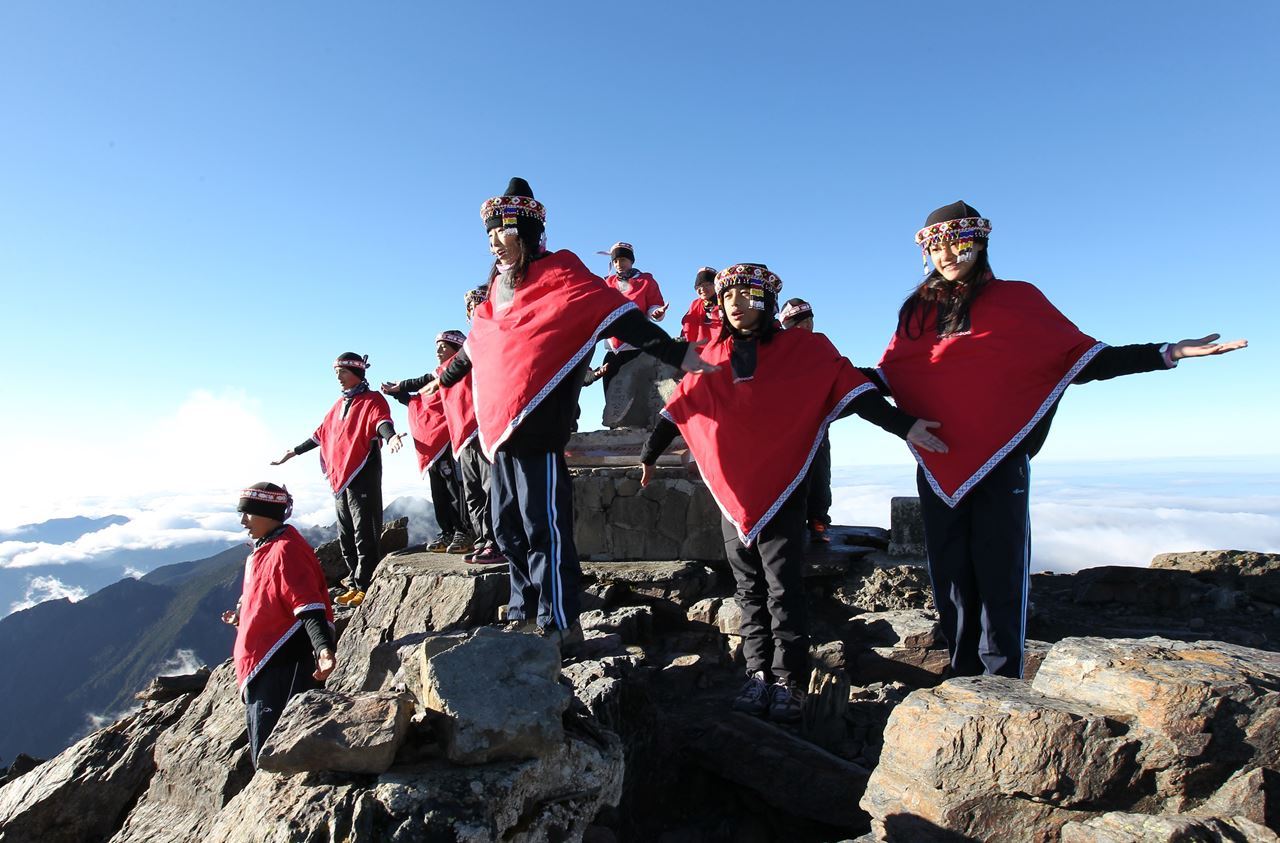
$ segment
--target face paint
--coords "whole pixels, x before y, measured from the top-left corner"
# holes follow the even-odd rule
[[[751,299],[750,306],[752,309],[761,310],[765,310],[764,291],[763,286],[759,284],[753,283],[749,286],[749,291]]]
[[[953,246],[953,252],[956,254],[956,263],[967,263],[974,260],[977,253],[973,248],[974,244],[974,240],[970,239],[964,240],[956,240]]]

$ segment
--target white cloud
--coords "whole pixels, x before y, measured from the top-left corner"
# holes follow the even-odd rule
[[[157,672],[157,676],[174,676],[190,674],[205,666],[195,655],[194,650],[182,648],[176,650],[173,655],[166,659],[160,666]]]
[[[132,566],[125,566],[123,570],[123,576],[130,578],[137,579],[141,578],[146,572]]]
[[[66,598],[73,602],[83,599],[86,595],[86,591],[82,588],[66,585],[55,577],[51,576],[35,576],[28,582],[23,599],[12,603],[10,607],[10,613],[24,610],[46,601]]]

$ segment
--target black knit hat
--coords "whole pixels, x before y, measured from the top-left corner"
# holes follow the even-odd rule
[[[345,369],[363,380],[366,378],[366,370],[372,366],[368,361],[368,356],[358,354],[354,352],[345,352],[334,360],[334,368],[340,368]]]
[[[805,300],[798,298],[792,298],[785,303],[780,314],[779,318],[785,328],[791,328],[803,321],[813,318],[812,306]]]
[[[292,512],[293,500],[286,487],[267,482],[258,482],[240,492],[237,511],[262,516],[283,522],[289,518]]]
[[[611,260],[621,257],[625,257],[635,262],[635,256],[633,246],[629,243],[619,241],[610,248],[610,256]]]
[[[700,285],[704,283],[710,283],[714,284],[715,280],[716,272],[714,268],[707,266],[703,266],[698,271],[695,277],[694,285],[695,289]]]
[[[980,218],[982,214],[962,200],[961,200],[937,209],[930,214],[924,223],[926,227],[937,223],[967,218]]]
[[[924,226],[915,234],[915,241],[922,251],[922,259],[927,271],[929,249],[940,244],[957,243],[964,249],[961,259],[967,254],[970,259],[975,253],[971,247],[975,241],[988,241],[992,228],[990,220],[983,218],[977,210],[962,200],[937,209],[928,216]]]
[[[523,239],[539,239],[545,231],[546,213],[545,207],[533,197],[533,192],[528,182],[521,178],[515,177],[510,180],[506,191],[503,195],[490,198],[482,204],[481,215],[487,231],[501,226],[504,230],[516,230]]]

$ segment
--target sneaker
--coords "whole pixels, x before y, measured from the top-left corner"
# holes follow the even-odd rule
[[[756,716],[763,716],[769,708],[769,686],[766,682],[763,671],[757,671],[751,674],[734,699],[731,706],[733,710]]]
[[[770,720],[782,723],[795,723],[801,720],[803,711],[804,695],[795,684],[779,680],[769,688],[768,716]]]
[[[809,528],[810,532],[810,540],[814,543],[830,543],[831,540],[827,532],[829,528],[824,522],[818,519],[815,519],[810,522]]]
[[[445,551],[451,554],[467,553],[472,551],[474,546],[471,538],[464,533],[459,532],[454,534],[453,539]]]
[[[425,549],[429,552],[440,553],[446,552],[451,541],[452,536],[446,536],[443,532],[427,544]]]
[[[474,564],[502,564],[508,561],[498,548],[496,544],[490,543],[474,553],[469,561]]]
[[[356,591],[345,604],[350,607],[356,607],[362,604],[366,596],[365,591]]]
[[[562,658],[568,657],[576,647],[584,642],[584,636],[583,631],[579,623],[575,622],[568,630],[562,630],[549,624],[538,628],[537,632],[542,638],[553,641]]]
[[[483,551],[485,544],[481,542],[477,542],[473,547],[473,549],[469,552],[464,554],[462,560],[465,563],[472,563],[477,555]]]
[[[342,605],[348,605],[351,599],[357,594],[361,592],[354,588],[349,588],[344,593],[335,598],[333,602]]]

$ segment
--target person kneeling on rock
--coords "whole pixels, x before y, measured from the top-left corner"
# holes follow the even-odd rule
[[[237,508],[242,514],[241,522],[253,540],[253,550],[246,562],[241,597],[235,610],[224,612],[221,620],[238,628],[233,653],[239,691],[247,706],[246,715],[251,755],[255,767],[260,751],[275,726],[286,703],[293,695],[320,687],[336,666],[334,617],[323,571],[310,545],[293,526],[284,524],[292,510],[292,497],[284,487],[262,481],[241,492]]]

